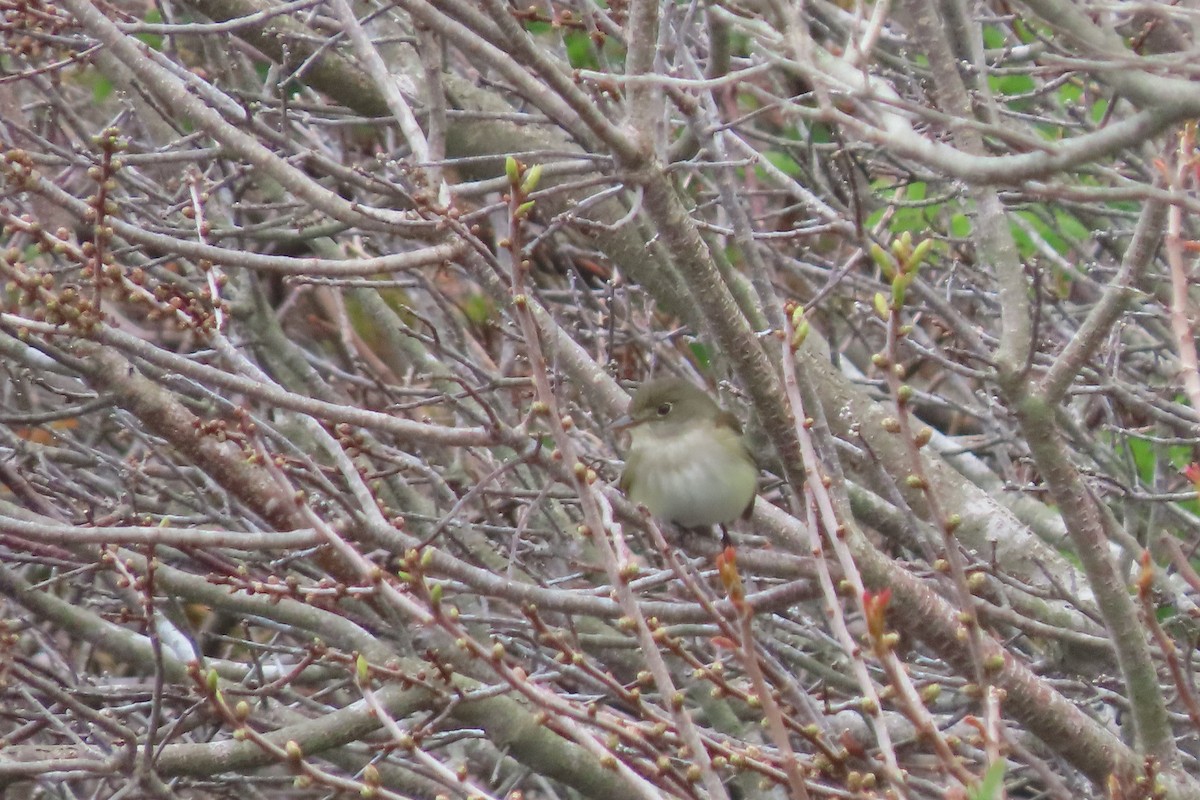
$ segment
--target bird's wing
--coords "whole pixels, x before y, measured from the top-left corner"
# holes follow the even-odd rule
[[[737,432],[739,444],[751,463],[758,467],[758,462],[745,437],[740,423],[735,415],[727,411],[721,411],[717,420],[719,424],[727,425]],[[750,501],[742,514],[742,519],[748,519],[752,515],[757,493],[751,495]]]
[[[633,470],[640,459],[640,455],[635,448],[631,448],[626,457],[626,463],[618,482],[619,487],[622,492],[628,493],[630,486],[632,469]]]
[[[717,423],[725,425],[734,429],[739,435],[743,434],[743,429],[738,419],[732,412],[721,410],[717,417]]]

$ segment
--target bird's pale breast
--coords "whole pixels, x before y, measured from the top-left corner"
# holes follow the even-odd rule
[[[698,527],[730,522],[742,515],[753,497],[757,487],[757,468],[746,458],[730,457],[729,452],[741,454],[739,436],[731,430],[723,428],[700,429],[663,437],[651,429],[635,430],[632,446],[638,457],[638,481],[629,490],[630,499],[645,506],[655,517],[687,527]]]

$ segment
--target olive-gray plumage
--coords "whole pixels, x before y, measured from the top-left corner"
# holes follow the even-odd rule
[[[644,506],[656,517],[688,528],[728,523],[750,512],[755,498],[758,470],[735,418],[723,409],[704,391],[680,378],[664,378],[646,382],[634,395],[627,416],[617,423],[630,429],[631,443],[620,485],[632,501]]]

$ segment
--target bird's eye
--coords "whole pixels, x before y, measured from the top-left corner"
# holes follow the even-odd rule
[[[661,417],[667,416],[672,409],[672,404],[668,402],[659,405],[656,410],[658,415]]]

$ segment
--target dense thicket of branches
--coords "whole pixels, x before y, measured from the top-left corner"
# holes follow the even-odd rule
[[[95,796],[640,797],[1200,797],[1200,709],[1192,672],[1199,579],[1188,564],[1200,536],[1195,497],[1200,390],[1190,297],[1197,168],[1196,12],[1187,5],[944,0],[759,2],[352,0],[0,0],[0,219],[0,452],[0,784],[36,782],[40,795]],[[709,386],[744,422],[765,467],[761,499],[725,554],[710,537],[657,528],[613,490],[622,442],[609,429],[636,381],[670,372]]]

